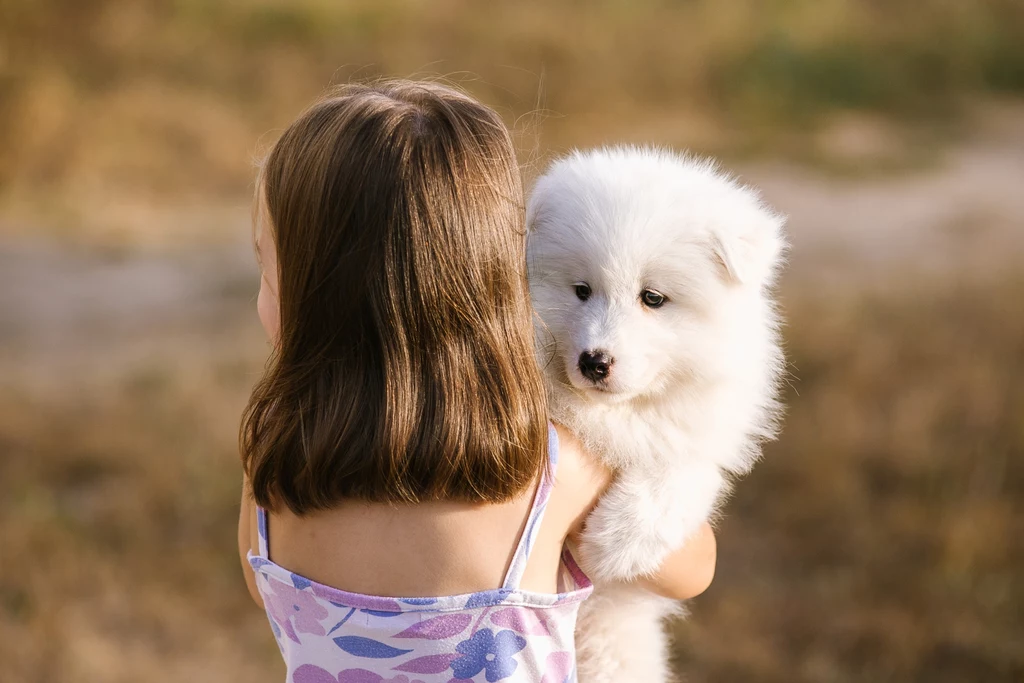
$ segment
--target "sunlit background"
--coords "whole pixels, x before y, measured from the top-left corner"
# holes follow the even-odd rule
[[[446,76],[500,111],[515,131],[527,178],[566,148],[625,141],[658,143],[715,155],[790,218],[791,262],[781,289],[791,376],[784,436],[736,490],[720,526],[717,581],[674,629],[676,663],[689,682],[1018,682],[1024,680],[1024,4],[1019,0],[498,0],[0,0],[0,680],[9,683],[226,681],[279,682],[285,673],[265,618],[245,593],[235,548],[239,472],[236,439],[239,414],[267,353],[255,315],[256,276],[248,221],[254,159],[321,89],[332,83],[383,76]]]

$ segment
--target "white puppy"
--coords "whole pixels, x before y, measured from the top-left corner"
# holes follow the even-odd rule
[[[528,262],[533,303],[543,322],[538,331],[538,353],[547,377],[552,418],[570,429],[617,473],[613,482],[588,520],[580,549],[582,564],[598,585],[594,596],[583,606],[577,631],[580,679],[583,683],[618,682],[658,683],[669,678],[663,621],[677,604],[622,581],[654,572],[669,552],[677,548],[713,513],[727,487],[727,476],[745,473],[760,455],[760,444],[774,435],[780,406],[776,399],[783,363],[771,290],[784,252],[783,219],[765,206],[756,193],[718,172],[714,163],[656,149],[626,147],[577,152],[556,162],[537,182],[528,205]]]

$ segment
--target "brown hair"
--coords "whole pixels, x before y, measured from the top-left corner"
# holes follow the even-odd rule
[[[455,89],[430,82],[387,81],[368,85],[347,85],[324,96],[287,128],[265,160],[259,186],[279,259],[280,338],[264,377],[253,390],[241,427],[242,459],[257,503],[271,509],[282,503],[298,514],[329,507],[347,497],[379,502],[419,502],[429,500],[504,501],[522,492],[546,464],[546,409],[542,379],[534,358],[532,313],[526,279],[523,187],[509,133],[496,113]]]

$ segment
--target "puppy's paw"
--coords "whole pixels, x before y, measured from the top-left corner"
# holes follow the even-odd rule
[[[633,515],[621,515],[609,505],[599,504],[589,517],[581,538],[580,551],[583,566],[593,579],[604,581],[624,581],[655,573],[671,548],[654,525],[639,523]]]

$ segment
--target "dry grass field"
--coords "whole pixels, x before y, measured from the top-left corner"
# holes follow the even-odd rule
[[[902,293],[896,288],[836,301],[790,297],[788,346],[795,378],[787,399],[789,413],[783,438],[737,492],[721,530],[722,550],[718,583],[694,606],[694,618],[679,628],[681,666],[691,681],[1008,682],[1024,678],[1024,580],[1024,505],[1024,318],[1020,304],[1024,282],[1019,275],[999,282],[918,281]]]
[[[237,420],[267,353],[254,313],[256,286],[247,225],[253,154],[325,85],[355,77],[441,72],[500,109],[519,136],[527,176],[548,156],[573,145],[646,140],[718,154],[790,216],[793,257],[781,290],[791,375],[783,436],[733,495],[719,528],[719,570],[711,590],[691,603],[689,619],[674,626],[677,666],[691,683],[1015,683],[1024,680],[1024,198],[1024,6],[1017,0],[707,0],[428,2],[412,0],[0,0],[0,679],[3,683],[281,681],[284,671],[267,623],[245,593],[234,547],[239,474]]]

